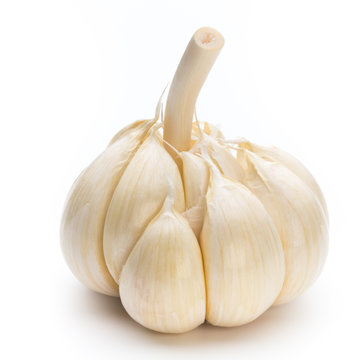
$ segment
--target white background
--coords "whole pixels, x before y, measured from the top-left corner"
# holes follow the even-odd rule
[[[1,339],[0,354],[2,359],[171,359],[226,358],[249,359],[359,359],[360,283],[359,130],[360,112],[360,6],[358,1],[183,1],[8,1],[0,1],[0,109],[1,185],[0,189],[1,233],[0,269],[1,279]],[[213,26],[223,33],[226,43],[199,97],[197,108],[199,118],[220,125],[226,136],[240,135],[262,144],[274,144],[297,156],[312,172],[321,186],[327,200],[331,219],[330,250],[326,266],[317,283],[302,296],[288,305],[272,308],[256,321],[243,327],[226,329],[205,325],[189,333],[177,336],[154,333],[139,326],[128,317],[117,300],[88,291],[70,274],[60,251],[58,231],[62,208],[68,190],[76,176],[105,146],[116,130],[137,119],[151,117],[160,94],[169,81],[192,33],[201,26]]]

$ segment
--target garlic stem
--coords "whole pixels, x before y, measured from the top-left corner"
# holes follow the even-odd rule
[[[189,150],[191,138],[192,123],[196,100],[204,82],[224,44],[224,40],[222,36],[219,32],[212,28],[204,27],[195,32],[188,45],[179,64],[171,85],[166,105],[164,124],[164,140],[180,151],[185,151]],[[164,144],[170,154],[176,157],[174,150]]]

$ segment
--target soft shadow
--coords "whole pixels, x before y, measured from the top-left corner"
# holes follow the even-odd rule
[[[133,320],[129,316],[118,298],[111,297],[99,294],[86,289],[81,289],[72,303],[73,309],[79,317],[83,315],[89,316],[94,320],[105,324],[113,329],[114,327],[142,341],[169,347],[176,346],[187,346],[192,347],[220,343],[233,342],[242,343],[257,342],[267,338],[273,337],[275,333],[281,333],[286,332],[288,327],[292,327],[295,323],[299,325],[311,321],[315,310],[309,298],[305,295],[289,304],[272,307],[256,320],[246,325],[230,328],[216,327],[206,323],[194,330],[184,334],[162,334],[147,329],[138,324]]]

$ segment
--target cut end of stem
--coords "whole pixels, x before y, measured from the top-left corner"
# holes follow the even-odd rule
[[[204,49],[211,50],[221,50],[224,44],[224,39],[222,35],[216,30],[212,28],[208,27],[203,27],[196,31],[193,37],[198,46],[199,46]]]

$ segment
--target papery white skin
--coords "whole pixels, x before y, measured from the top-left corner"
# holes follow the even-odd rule
[[[203,140],[208,153],[211,158],[225,176],[236,181],[241,181],[244,175],[244,171],[237,160],[234,157],[226,146],[220,144],[214,139],[208,136],[203,136]]]

